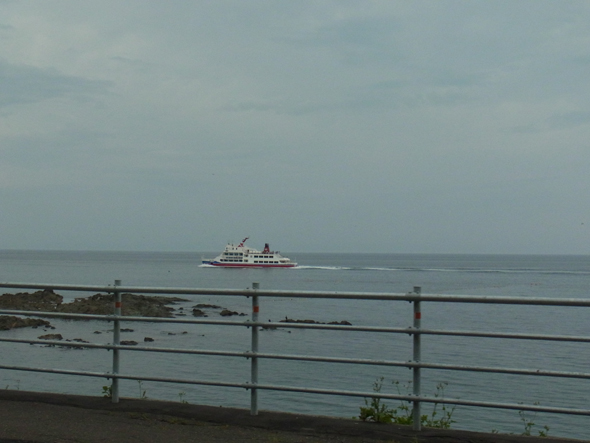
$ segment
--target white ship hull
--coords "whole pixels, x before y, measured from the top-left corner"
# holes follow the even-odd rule
[[[288,268],[297,266],[297,264],[286,257],[284,257],[277,251],[270,251],[267,243],[263,251],[256,250],[245,245],[245,241],[249,238],[245,238],[239,245],[230,244],[226,245],[225,250],[218,256],[213,259],[203,259],[202,263],[213,266],[222,267],[253,267],[276,268]]]

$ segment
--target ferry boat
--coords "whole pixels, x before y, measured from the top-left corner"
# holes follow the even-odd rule
[[[271,251],[267,242],[262,251],[246,246],[245,243],[249,237],[246,237],[242,242],[237,245],[229,243],[226,245],[225,249],[220,255],[213,259],[203,259],[202,262],[204,264],[221,267],[254,267],[277,268],[287,268],[297,266],[297,264],[286,257],[284,257],[277,251]]]

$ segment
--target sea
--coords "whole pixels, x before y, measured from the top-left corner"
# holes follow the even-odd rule
[[[423,294],[443,294],[517,297],[590,298],[590,256],[540,255],[469,255],[451,254],[283,253],[300,264],[292,269],[226,269],[200,265],[202,258],[216,256],[214,252],[125,252],[0,250],[0,281],[59,284],[108,285],[119,279],[124,286],[245,289],[258,282],[262,290],[290,290],[407,293],[420,286]],[[427,362],[590,373],[590,344],[558,342],[426,335],[422,339],[422,361]],[[590,409],[590,379],[527,376],[423,369],[422,393],[447,398]],[[423,302],[422,307],[422,328],[436,329],[590,336],[590,308]],[[404,334],[312,330],[280,328],[260,331],[260,352],[408,361],[412,359],[412,338]],[[412,371],[403,367],[319,363],[263,359],[259,363],[259,383],[372,392],[375,382],[381,383],[381,393],[410,393]],[[323,299],[260,298],[260,320],[308,319],[320,322],[347,321],[354,325],[400,327],[412,326],[412,306],[409,302]],[[250,381],[250,362],[242,358],[121,351],[121,372],[146,377],[169,377],[242,383]],[[533,436],[549,428],[549,435],[590,440],[590,417],[459,406],[452,412],[453,428],[479,431],[521,434],[529,430]],[[250,350],[250,330],[243,327],[178,324],[123,323],[122,338],[148,346],[238,351]],[[0,342],[3,365],[110,372],[112,353],[106,350],[66,348]],[[120,381],[123,397],[158,399],[227,407],[249,408],[250,392],[243,389],[129,380]],[[358,417],[363,398],[286,392],[260,391],[258,403],[260,409],[349,418]],[[0,370],[0,388],[101,396],[107,380],[99,378]],[[112,325],[100,322],[51,319],[51,324],[66,340],[81,339],[94,343],[109,343],[112,338]],[[243,297],[191,296],[173,306],[179,318],[190,318],[194,304],[214,304],[246,315],[233,319],[249,319],[252,301]],[[0,337],[36,338],[46,331],[26,328],[0,332]],[[92,294],[57,290],[67,301]],[[211,319],[221,319],[218,308],[204,309]],[[389,407],[397,408],[400,402],[384,400]],[[423,413],[432,414],[432,406],[425,403]],[[439,404],[436,419],[443,413]]]

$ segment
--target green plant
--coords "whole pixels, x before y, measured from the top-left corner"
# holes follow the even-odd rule
[[[179,401],[184,404],[188,404],[188,400],[187,402],[184,398],[186,396],[186,392],[182,391],[178,393],[179,397]]]
[[[383,403],[381,398],[377,397],[371,397],[371,399],[366,398],[364,399],[365,407],[360,407],[360,411],[359,418],[364,421],[370,421],[378,423],[392,423],[394,415],[394,411],[389,408]],[[376,380],[373,384],[373,392],[379,393],[381,390],[384,378],[382,377]]]
[[[413,408],[408,401],[402,400],[397,408],[391,408],[384,403],[381,398],[375,397],[365,398],[365,406],[360,408],[359,418],[364,421],[371,421],[381,423],[392,423],[405,425],[409,425],[413,424]],[[444,402],[444,390],[448,383],[442,382],[437,385],[434,397],[442,399],[440,402],[435,402],[431,413],[421,415],[420,419],[421,425],[428,427],[448,429],[455,420],[451,419],[456,406],[449,408]],[[402,387],[406,395],[410,394],[411,390],[411,381],[401,386],[399,381],[392,381],[398,394],[402,396]],[[376,380],[373,385],[373,391],[377,393],[381,391],[384,379],[381,377]],[[441,414],[438,418],[439,413],[439,403]]]
[[[112,386],[108,385],[106,385],[102,387],[102,393],[104,398],[112,398]]]
[[[530,436],[533,429],[536,425],[535,421],[537,414],[537,412],[533,412],[531,417],[531,413],[529,411],[528,413],[521,409],[518,413],[522,422],[524,426],[524,432],[521,434],[525,436]],[[542,430],[537,431],[540,437],[547,437],[550,429],[548,425],[544,425]],[[534,405],[539,405],[539,402],[535,402]]]
[[[425,423],[423,420],[423,424],[428,427],[441,428],[446,429],[450,428],[451,424],[457,422],[451,419],[456,407],[455,405],[450,408],[443,402],[435,402],[430,417],[427,417]],[[436,392],[433,397],[437,398],[444,399],[444,393],[445,387],[449,384],[446,382],[439,382],[436,387]],[[436,419],[438,413],[437,410],[440,403],[441,417]]]

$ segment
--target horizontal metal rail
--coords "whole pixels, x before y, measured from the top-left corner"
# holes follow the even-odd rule
[[[86,285],[0,282],[0,288],[27,289],[43,289],[89,292],[100,292],[111,293],[115,291],[123,293],[143,293],[160,294],[191,295],[250,296],[284,298],[309,298],[332,299],[371,300],[386,300],[434,302],[468,303],[524,305],[579,307],[590,307],[590,299],[519,297],[468,295],[448,295],[442,294],[384,293],[344,292],[316,291],[255,290],[249,288],[241,289],[186,288],[127,286],[95,285]]]
[[[57,340],[0,338],[0,342],[11,343],[23,343],[62,347],[112,350],[115,358],[122,351],[171,353],[245,358],[252,361],[252,380],[248,383],[238,383],[210,380],[191,380],[168,377],[158,377],[123,374],[118,371],[118,363],[113,365],[113,372],[99,372],[4,365],[0,365],[0,369],[106,378],[113,380],[113,387],[122,379],[239,388],[251,390],[253,406],[256,399],[256,390],[266,390],[391,399],[413,402],[415,416],[419,411],[420,403],[438,403],[578,415],[590,415],[590,410],[545,406],[420,396],[420,369],[460,371],[581,379],[590,379],[590,373],[560,371],[540,369],[476,366],[424,362],[420,357],[420,338],[424,336],[443,336],[590,343],[590,337],[567,335],[424,329],[420,327],[420,302],[447,303],[466,303],[574,307],[590,307],[590,299],[571,299],[549,298],[422,294],[419,287],[407,294],[383,293],[296,291],[280,291],[260,290],[256,283],[245,289],[170,288],[122,286],[118,280],[115,285],[75,285],[28,283],[0,283],[0,287],[18,289],[58,290],[113,293],[119,310],[115,315],[100,315],[1,309],[0,314],[114,322],[114,343],[102,344]],[[266,384],[257,382],[257,363],[258,359],[266,359],[400,367],[406,367],[414,370],[414,395],[403,395]],[[414,357],[408,361],[397,361],[342,357],[331,357],[258,352],[258,331],[262,329],[300,329],[378,333],[406,334],[413,337]],[[258,322],[258,297],[301,299],[306,298],[381,301],[407,301],[414,305],[414,327],[402,328],[311,323],[303,322]],[[252,349],[248,351],[226,351],[202,349],[186,349],[123,345],[118,340],[119,324],[124,321],[131,322],[246,327],[252,330]],[[252,297],[253,307],[251,320],[242,321],[195,318],[164,318],[125,316],[117,315],[120,311],[120,297],[121,293],[133,293],[183,295],[207,295]]]
[[[121,374],[117,374],[115,378],[131,380],[182,384],[236,388],[292,392],[368,398],[369,397],[397,400],[412,402],[417,401],[428,403],[438,403],[471,406],[541,412],[569,414],[573,415],[590,416],[590,410],[559,407],[550,407],[538,405],[530,405],[510,403],[474,401],[449,398],[407,395],[389,394],[342,390],[336,390],[293,386],[258,384],[254,385],[247,383],[235,383],[219,381],[203,380],[181,379],[166,377],[141,376]],[[44,368],[36,368],[0,365],[0,369],[34,372],[40,372],[56,374],[71,375],[112,379],[114,374],[106,373]]]
[[[71,347],[86,349],[100,349],[109,350],[118,349],[127,351],[184,354],[191,355],[204,355],[226,357],[240,357],[248,359],[254,357],[261,359],[268,359],[302,361],[382,366],[431,369],[497,373],[517,375],[570,378],[590,379],[590,373],[513,368],[458,365],[443,364],[423,362],[364,359],[358,358],[329,357],[305,355],[265,353],[246,351],[226,351],[199,349],[171,348],[150,347],[130,345],[96,344],[80,342],[36,339],[37,340],[6,338],[0,338],[0,342],[31,344],[36,344],[66,348]],[[6,368],[0,365],[0,369]]]
[[[516,339],[521,340],[536,340],[574,342],[590,343],[590,337],[580,336],[513,333],[506,333],[471,331],[428,329],[377,327],[330,324],[319,324],[300,322],[262,322],[222,320],[192,319],[153,317],[124,316],[119,319],[129,322],[162,323],[194,324],[251,327],[256,326],[266,330],[279,329],[308,329],[381,333],[395,333],[412,335],[416,334],[425,335],[454,336],[488,338]],[[114,321],[116,317],[111,315],[82,314],[19,310],[0,309],[0,314],[19,315],[46,318],[62,318],[80,320],[91,320]]]

